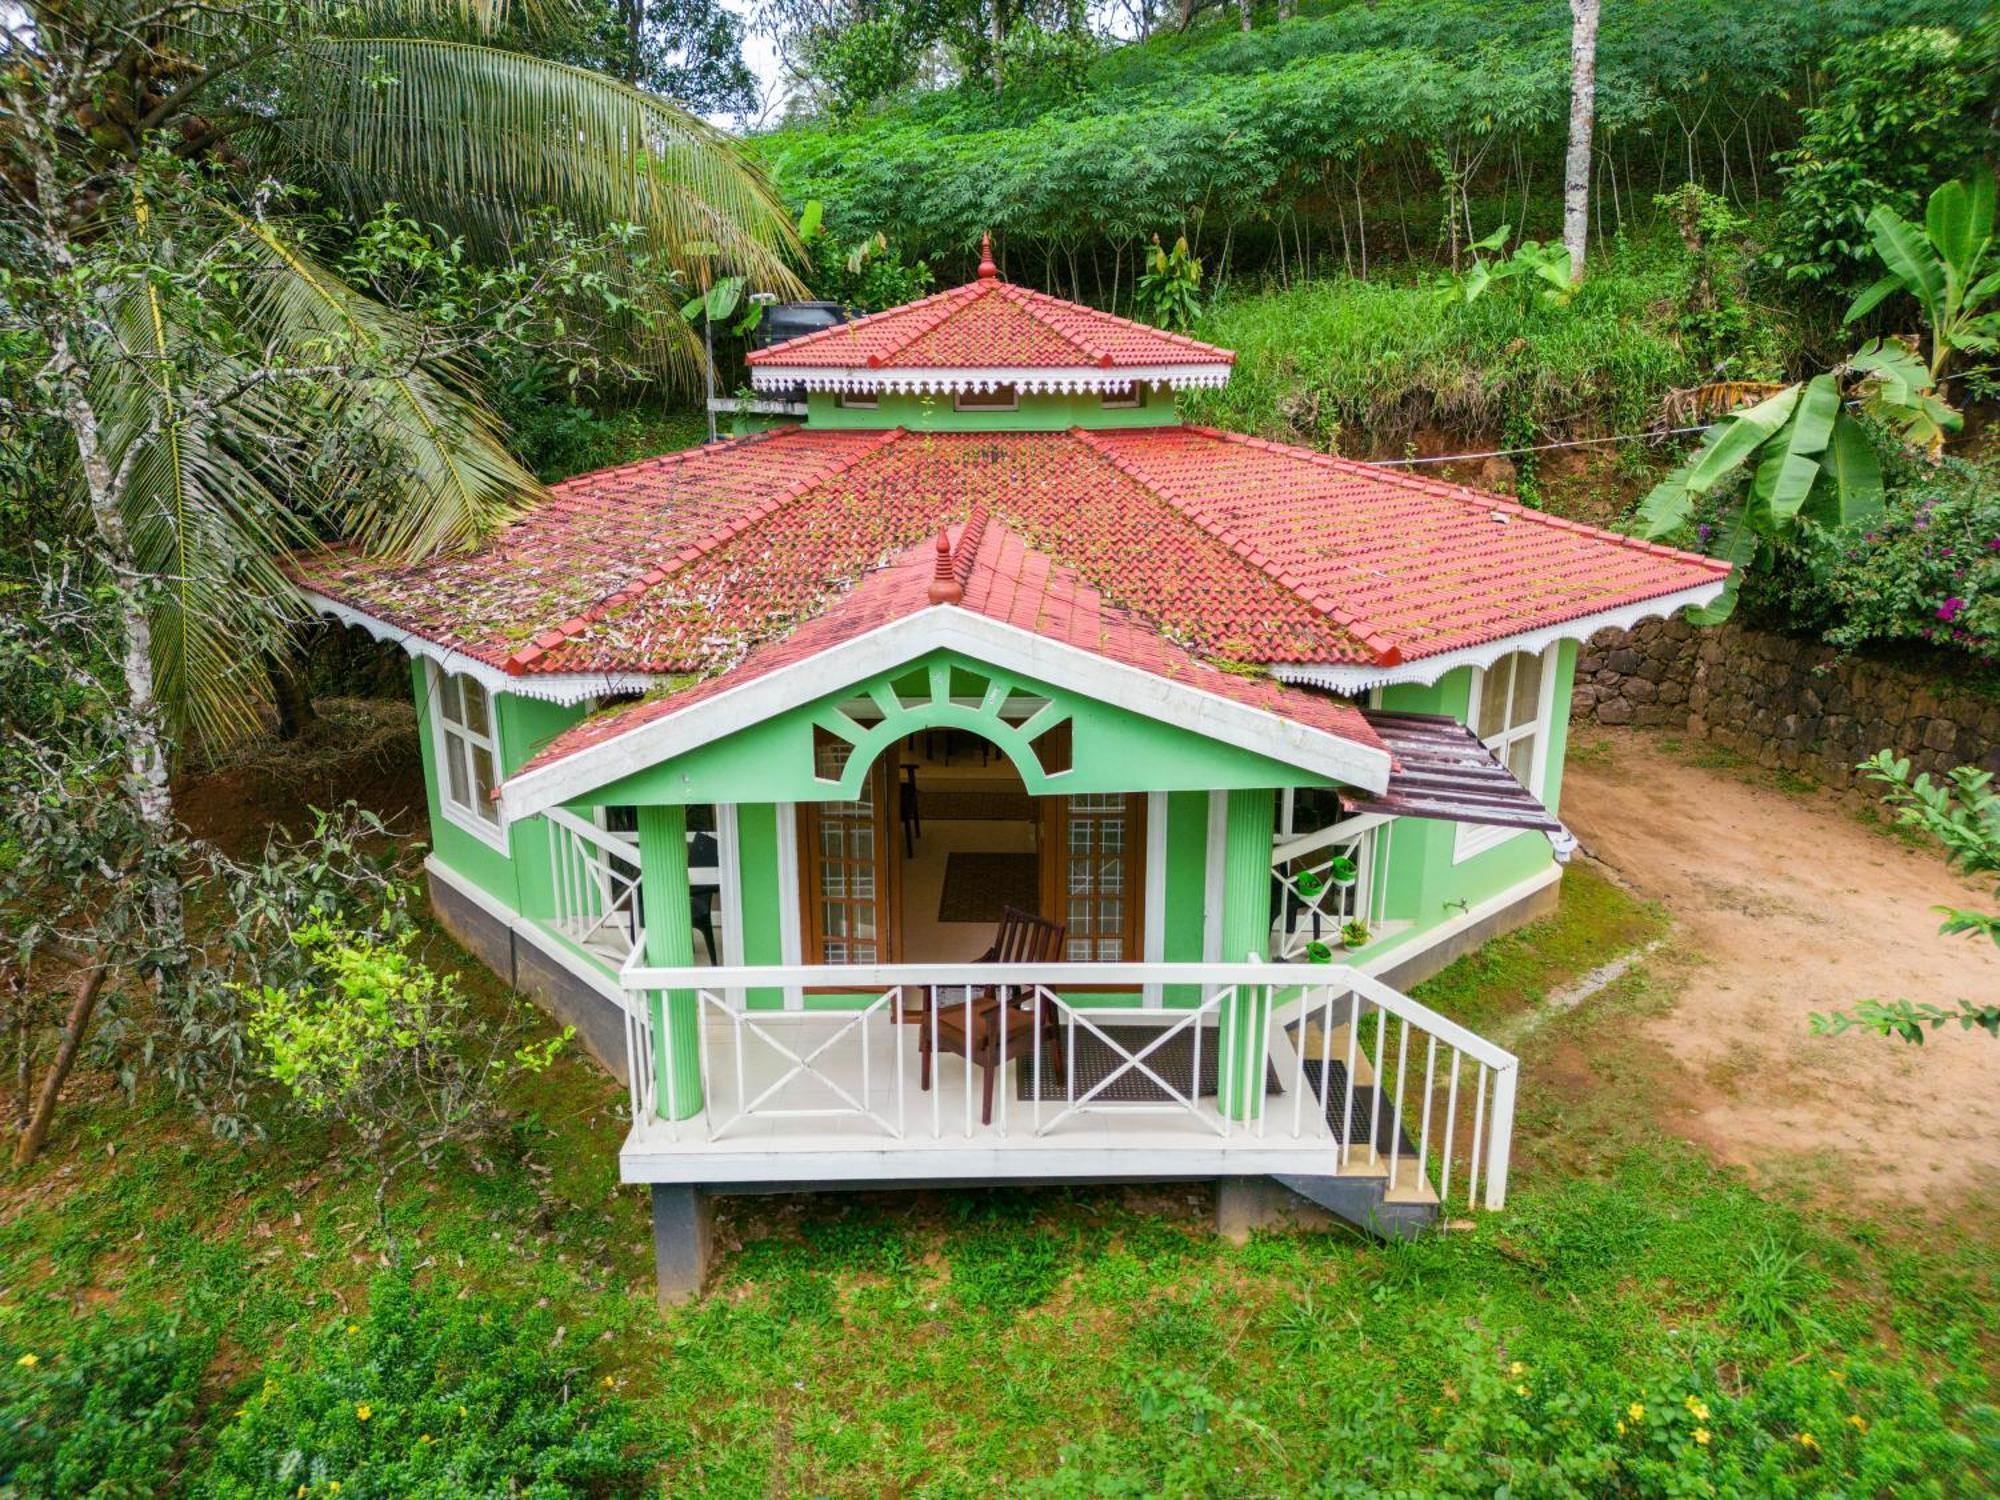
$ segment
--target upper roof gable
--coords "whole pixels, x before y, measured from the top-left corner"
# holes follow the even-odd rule
[[[1231,351],[1005,282],[993,274],[990,259],[976,280],[911,303],[809,333],[747,355],[755,385],[794,383],[805,372],[846,371],[850,385],[871,381],[911,385],[915,372],[1051,372],[1049,384],[1061,384],[1052,372],[1092,372],[1143,372],[1143,378],[1173,385],[1222,383],[1235,357]]]

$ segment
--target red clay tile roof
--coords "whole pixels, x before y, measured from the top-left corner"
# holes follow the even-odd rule
[[[1386,665],[1465,647],[1713,582],[1727,571],[1722,563],[1574,524],[1472,490],[1203,429],[1164,427],[1090,432],[913,433],[791,429],[573,479],[482,550],[396,566],[337,552],[296,558],[293,573],[306,589],[511,672],[715,673],[770,639],[796,632],[865,573],[976,510],[1169,641],[1201,658],[1275,664]]]
[[[983,278],[921,300],[801,336],[747,355],[749,366],[913,369],[934,368],[1114,368],[1138,366],[1233,364],[1233,352],[1001,281]]]
[[[1076,572],[1033,549],[1018,535],[977,509],[960,528],[951,566],[964,591],[959,604],[939,606],[931,600],[937,560],[936,542],[926,537],[868,575],[827,609],[789,634],[757,648],[736,666],[704,681],[593,716],[555,738],[515,773],[519,777],[815,656],[873,630],[932,607],[961,608],[1161,677],[1386,753],[1386,748],[1358,708],[1322,693],[1218,668],[1168,640],[1144,620],[1110,602]]]

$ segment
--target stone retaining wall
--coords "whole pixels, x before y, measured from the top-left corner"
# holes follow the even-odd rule
[[[2000,693],[1981,693],[1972,681],[1863,658],[1840,659],[1825,645],[1737,624],[1701,630],[1678,618],[1645,621],[1630,631],[1600,631],[1580,652],[1572,704],[1574,723],[1671,727],[1748,755],[1764,766],[1798,771],[1835,786],[1855,783],[1854,764],[1886,746],[1912,758],[1916,769],[1938,771],[1969,762],[2000,773]]]

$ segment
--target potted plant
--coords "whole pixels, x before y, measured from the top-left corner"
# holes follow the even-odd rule
[[[1352,887],[1358,879],[1358,865],[1353,858],[1343,855],[1337,855],[1330,860],[1328,866],[1328,874],[1335,885],[1344,888]]]
[[[1305,954],[1307,962],[1315,964],[1330,964],[1333,960],[1333,951],[1331,945],[1321,939],[1313,939],[1306,945]]]
[[[1319,894],[1326,884],[1323,878],[1317,871],[1307,870],[1297,875],[1292,881],[1293,889],[1302,898],[1309,899]]]
[[[1371,935],[1368,925],[1361,920],[1352,920],[1343,925],[1340,936],[1343,946],[1351,951],[1360,949],[1369,942]]]

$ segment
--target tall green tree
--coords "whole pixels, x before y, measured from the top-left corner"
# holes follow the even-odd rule
[[[327,529],[381,552],[414,553],[467,543],[539,490],[513,460],[454,343],[345,284],[293,222],[299,189],[363,216],[391,202],[497,256],[548,209],[581,226],[636,225],[645,251],[687,269],[690,247],[762,285],[790,289],[791,223],[731,141],[675,106],[603,75],[489,44],[499,28],[534,21],[498,0],[386,0],[354,6],[282,0],[34,0],[0,11],[0,355],[61,427],[47,481],[72,496],[76,529],[117,594],[128,783],[141,821],[165,837],[172,822],[168,742],[177,728],[226,728],[243,703],[232,665],[253,654],[259,632],[295,607],[272,553]],[[661,357],[684,378],[700,368],[699,340],[672,326]]]

